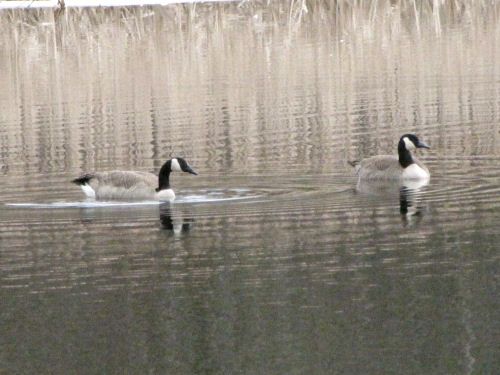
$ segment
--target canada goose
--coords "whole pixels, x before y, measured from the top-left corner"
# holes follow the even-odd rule
[[[136,199],[166,201],[173,201],[175,198],[175,193],[171,188],[169,182],[169,176],[172,171],[181,171],[197,175],[184,159],[179,157],[171,159],[164,163],[161,168],[158,176],[148,172],[132,171],[114,171],[86,174],[72,181],[74,183],[80,186],[87,197],[97,199]]]
[[[430,179],[430,174],[426,166],[413,156],[410,152],[416,148],[425,148],[429,149],[430,147],[418,139],[418,137],[412,134],[405,134],[399,139],[398,150],[398,157],[389,155],[381,155],[375,156],[365,159],[360,162],[350,162],[355,168],[360,180],[415,180]]]

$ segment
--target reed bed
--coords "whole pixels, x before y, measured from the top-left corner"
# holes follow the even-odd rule
[[[459,0],[374,0],[370,1],[358,0],[318,1],[313,0],[265,1],[253,1],[245,0],[237,2],[174,4],[166,6],[67,8],[42,9],[32,8],[4,10],[0,12],[0,25],[4,31],[27,33],[41,26],[46,28],[53,26],[59,30],[76,34],[98,33],[102,25],[117,24],[129,29],[130,34],[136,37],[144,37],[154,28],[170,29],[206,27],[223,27],[225,24],[244,19],[267,27],[278,26],[288,26],[296,30],[310,23],[326,23],[339,33],[347,32],[359,26],[376,28],[381,24],[392,24],[396,21],[415,33],[432,32],[439,35],[444,31],[458,27],[476,28],[493,20],[499,20],[500,2],[493,0],[479,0],[475,1]]]
[[[424,136],[456,130],[446,137],[449,155],[456,145],[462,144],[482,150],[500,148],[495,125],[500,116],[500,91],[490,83],[500,76],[496,62],[500,59],[498,44],[500,37],[499,6],[493,1],[346,1],[324,2],[299,0],[286,2],[247,1],[231,3],[183,4],[158,7],[129,7],[8,10],[0,12],[0,125],[0,150],[2,163],[21,174],[28,166],[43,171],[51,170],[100,169],[124,166],[151,169],[151,157],[159,163],[171,152],[194,156],[189,160],[206,160],[209,167],[258,168],[263,159],[278,163],[307,164],[308,160],[330,160],[334,152],[339,163],[365,149],[362,144],[352,144],[352,134],[368,134],[362,142],[371,143],[369,132],[383,135],[374,148],[387,153],[402,130],[415,130]],[[470,98],[483,98],[472,107]],[[473,122],[483,122],[483,127],[471,127]],[[26,163],[19,164],[20,154]]]

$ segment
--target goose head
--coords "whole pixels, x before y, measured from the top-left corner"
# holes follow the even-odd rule
[[[178,158],[173,158],[164,163],[160,170],[158,177],[159,177],[159,185],[156,189],[157,192],[162,191],[160,190],[170,189],[169,177],[171,172],[180,171],[192,174],[197,175],[198,173],[192,169],[189,165],[183,158],[177,157]]]
[[[404,134],[400,139],[400,144],[399,146],[404,148],[409,151],[413,150],[417,148],[423,148],[430,149],[430,147],[419,139],[416,135],[412,134]]]
[[[171,159],[165,164],[169,165],[169,169],[171,172],[176,171],[180,171],[196,175],[198,174],[197,172],[193,170],[185,160],[185,159],[178,157]]]
[[[414,159],[413,159],[411,151],[417,148],[425,148],[429,149],[430,147],[423,142],[419,140],[417,136],[413,134],[404,134],[400,139],[398,146],[399,163],[403,168],[407,168],[409,166],[414,163]]]

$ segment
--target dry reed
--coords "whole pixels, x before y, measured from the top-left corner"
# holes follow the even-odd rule
[[[500,58],[498,49],[492,48],[500,38],[499,7],[489,1],[347,1],[325,2],[298,0],[287,2],[258,2],[187,4],[158,7],[87,8],[9,10],[0,12],[0,87],[0,123],[5,124],[0,140],[3,163],[24,170],[17,162],[19,154],[9,150],[22,150],[27,164],[50,159],[52,164],[37,168],[98,169],[117,166],[117,159],[125,165],[150,169],[151,155],[158,163],[171,151],[179,151],[209,163],[222,163],[257,168],[259,161],[269,159],[281,163],[304,163],[308,160],[329,159],[334,151],[341,162],[358,145],[351,145],[351,134],[374,132],[385,136],[376,147],[386,151],[402,130],[450,122],[463,137],[471,137],[476,129],[458,126],[467,118],[490,112],[497,119],[499,94],[481,81],[474,85],[458,84],[459,90],[446,84],[450,76],[461,78],[471,71],[479,77],[498,77],[494,62]],[[468,97],[485,97],[475,110],[467,112]],[[228,117],[242,126],[237,129],[229,123]],[[315,129],[305,135],[302,129]],[[38,157],[42,149],[46,159]],[[66,124],[80,124],[70,129]],[[232,147],[223,146],[229,139]],[[497,142],[492,136],[485,141]],[[442,103],[442,108],[431,104]]]

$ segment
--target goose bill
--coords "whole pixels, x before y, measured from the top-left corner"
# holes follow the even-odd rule
[[[429,146],[423,142],[421,141],[420,140],[417,146],[419,148],[423,148],[430,149],[430,146]]]

